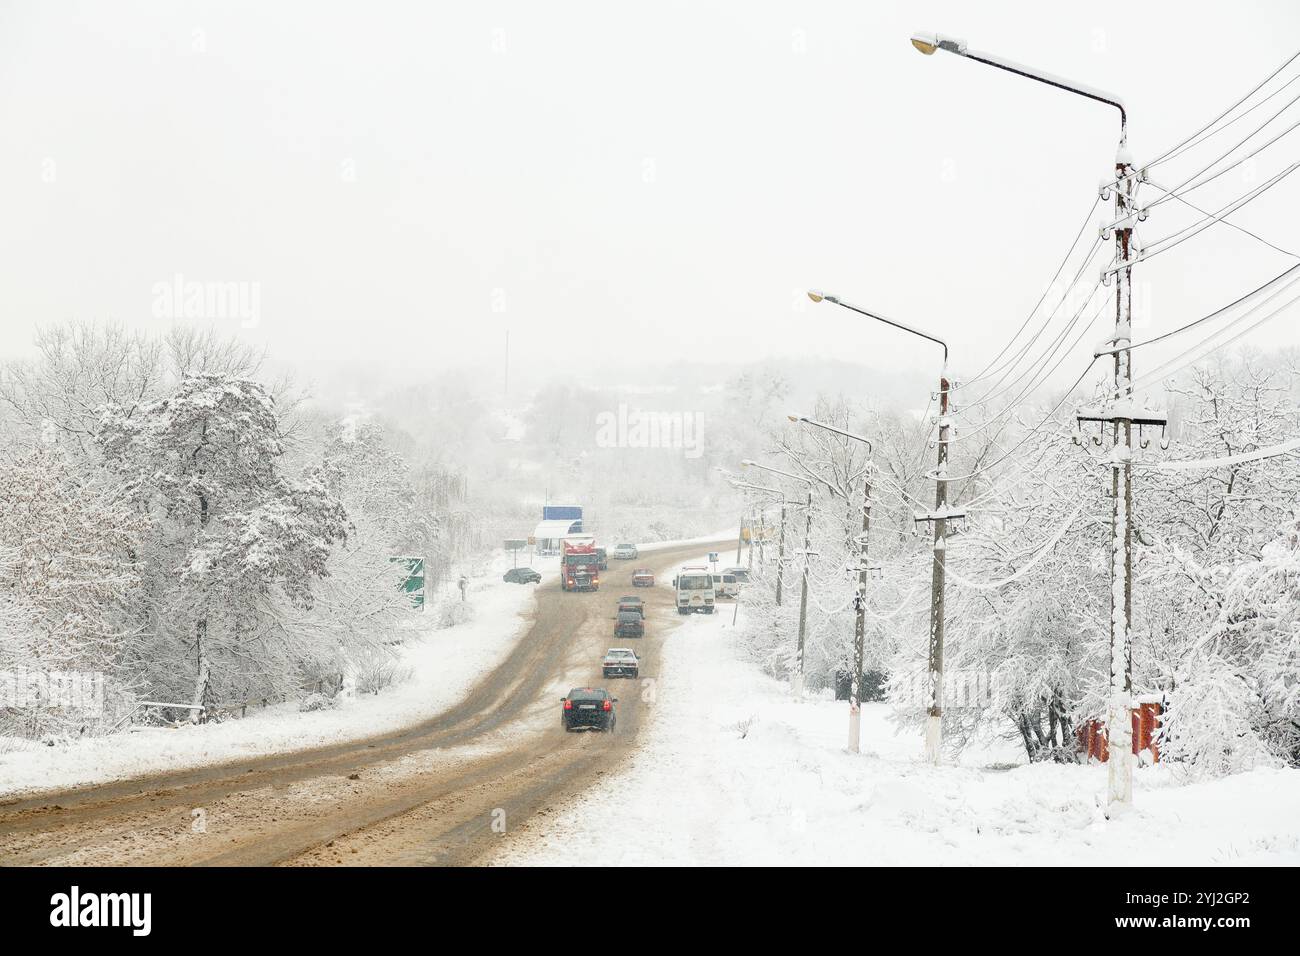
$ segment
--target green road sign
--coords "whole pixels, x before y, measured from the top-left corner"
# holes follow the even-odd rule
[[[401,586],[402,590],[410,596],[412,606],[422,609],[425,602],[425,558],[410,556],[390,557],[391,561],[401,564],[406,571],[407,577]]]

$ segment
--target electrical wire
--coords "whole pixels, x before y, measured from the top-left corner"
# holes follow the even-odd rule
[[[1180,202],[1204,216],[1211,217],[1218,217],[1218,221],[1246,235],[1279,252],[1294,258],[1300,259],[1300,256],[1269,241],[1255,233],[1227,219],[1225,215],[1220,215],[1222,209],[1217,213],[1211,213],[1187,200],[1183,196],[1175,195],[1169,190],[1157,183],[1148,179],[1146,184],[1171,195]]]
[[[1167,339],[1199,326],[1220,316],[1232,309],[1247,302],[1288,277],[1300,278],[1300,265],[1296,265],[1230,303],[1211,313],[1177,328],[1145,340],[1120,348],[1098,351],[1098,357],[1123,351],[1132,351]],[[1281,291],[1293,284],[1288,282],[1282,286]]]
[[[1295,438],[1276,445],[1241,454],[1212,459],[1182,460],[1134,463],[1136,467],[1160,471],[1172,471],[1195,470],[1224,467],[1289,455],[1300,448],[1300,438]]]
[[[1192,142],[1187,143],[1164,157],[1145,164],[1144,169],[1148,170],[1159,164],[1170,161],[1190,149],[1228,129],[1264,105],[1282,92],[1293,83],[1300,79],[1300,74],[1297,74],[1252,107],[1223,125]],[[1297,101],[1293,99],[1288,106]],[[1143,182],[1149,182],[1148,178]]]
[[[961,387],[964,388],[990,374],[990,370],[1012,346],[1027,326],[1059,278],[1080,240],[1087,230],[1093,215],[1100,201],[1100,196],[1094,198],[1079,230],[1064,257],[1040,297],[1016,332],[997,355],[978,374],[962,383]]]
[[[983,433],[1002,418],[1011,414],[1030,393],[1048,381],[1070,351],[1066,350],[1052,367],[1042,374],[1041,367],[1053,358],[1060,348],[1065,336],[1076,326],[1084,311],[1095,296],[1100,284],[1098,284],[1076,313],[1072,320],[1061,331],[1051,345],[1050,351],[1045,354],[1028,385],[1000,411],[963,434],[949,440],[950,446],[969,439]],[[1109,302],[1104,297],[1083,328],[1082,332],[1072,343],[1071,348],[1078,345],[1085,333],[1094,326],[1102,311]]]
[[[1045,333],[1058,312],[1069,298],[1070,294],[1092,262],[1101,246],[1101,240],[1098,238],[1068,286],[1064,290],[1056,306],[1046,318],[1039,329],[1020,349],[1002,374],[984,394],[977,398],[959,403],[964,409],[976,408],[989,402],[998,396],[1013,388],[1031,372],[1023,371],[1016,375],[1007,383],[1007,377],[1020,362],[1023,357]],[[1084,308],[1101,283],[1100,277],[1090,290],[1080,309]]]
[[[1130,261],[1127,265],[1132,265],[1134,261],[1145,261],[1171,249],[1221,221],[1223,217],[1236,212],[1265,192],[1300,167],[1300,163],[1295,163],[1262,184],[1213,214],[1176,232],[1160,238],[1142,251],[1136,260]],[[1180,198],[1171,193],[1168,197]]]
[[[1052,551],[1072,525],[1085,506],[1081,504],[1070,514],[1044,546],[1023,566],[1006,578],[981,584],[969,581],[952,571],[946,559],[941,559],[948,578],[961,586],[974,590],[985,591],[996,590],[1018,579],[1030,571]]]
[[[1134,171],[1126,176],[1110,180],[1107,185],[1112,188],[1120,184],[1123,180],[1138,175],[1142,169],[1147,169],[1173,158],[1172,154],[1218,124],[1222,119],[1230,114],[1276,77],[1300,56],[1299,50],[1288,58],[1266,78],[1203,127],[1146,163],[1135,166]]]
[[[1213,344],[1212,340],[1268,303],[1292,284],[1288,285],[1223,328],[1210,335],[1200,343],[1186,350],[1140,378],[1129,386],[1131,391],[1136,391],[1147,387],[1184,369],[1205,357],[1208,353],[1192,355],[1210,344],[1212,350],[1226,347],[1278,315],[1300,300],[1300,294],[1265,315],[1224,342]],[[1188,355],[1192,356],[1185,361],[1179,361]]]
[[[1258,129],[1201,170],[1146,207],[1149,210],[1163,204],[1171,199],[1198,189],[1228,172],[1260,153],[1300,126],[1300,120],[1251,152],[1241,157],[1232,163],[1200,181],[1190,185],[1199,176],[1227,157],[1263,128]]]
[[[967,480],[990,470],[1008,458],[1028,441],[1062,407],[1096,362],[1096,357],[1092,357],[1081,374],[1066,391],[1061,399],[1037,425],[1033,426],[1026,435],[1003,455],[989,464],[976,469],[968,474],[956,476],[943,476],[943,480],[950,482]]]

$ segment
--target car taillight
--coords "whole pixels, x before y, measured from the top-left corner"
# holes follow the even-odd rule
[[[572,702],[569,700],[565,700],[563,706],[564,710],[572,710]]]
[[[603,711],[612,711],[612,702],[606,699],[603,703]]]

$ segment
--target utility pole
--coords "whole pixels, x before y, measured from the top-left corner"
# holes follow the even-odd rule
[[[866,594],[867,583],[871,570],[868,564],[868,554],[871,502],[871,476],[874,465],[870,457],[862,473],[864,481],[861,534],[858,539],[859,545],[858,582],[853,604],[856,611],[852,667],[850,678],[850,710],[848,750],[856,754],[860,749],[861,682],[864,665]],[[806,416],[790,415],[791,422],[808,424],[865,444],[869,457],[874,453],[872,441],[860,435]]]
[[[780,530],[779,534],[775,591],[775,604],[780,607],[782,601],[782,580],[784,557],[784,544],[787,508],[787,500],[783,491],[779,489],[761,486],[731,479],[733,486],[761,492],[779,497],[781,502],[780,515]],[[725,469],[717,468],[719,472],[726,474]],[[739,562],[739,550],[737,566]]]
[[[948,418],[950,385],[947,376],[949,350],[945,340],[920,329],[851,304],[836,296],[810,289],[808,296],[814,302],[827,301],[871,319],[910,333],[941,346],[943,355],[940,378],[940,407],[938,449],[938,466],[934,476],[936,481],[935,511],[930,513],[914,513],[916,523],[927,522],[933,527],[932,589],[928,655],[928,675],[929,689],[925,733],[925,756],[933,764],[939,764],[941,751],[944,618],[945,555],[947,531],[949,520],[966,518],[964,512],[949,511],[947,504],[946,476],[950,427]]]
[[[813,498],[813,485],[809,480],[807,495],[805,533],[803,551],[803,558],[797,650],[793,691],[795,698],[800,701],[803,697],[804,681],[804,665],[809,567],[811,551],[811,541]]]
[[[782,578],[784,559],[784,543],[787,511],[784,497],[782,497],[780,513],[780,528],[779,533],[775,591],[775,602],[778,607],[782,604]]]
[[[928,654],[929,680],[929,695],[925,739],[925,753],[928,761],[936,766],[940,763],[942,748],[942,705],[943,663],[947,513],[947,469],[950,426],[948,418],[949,384],[945,370],[940,379],[940,413],[938,439],[938,461],[936,473],[935,510],[933,525],[933,554],[929,649]]]
[[[861,704],[861,683],[864,665],[866,591],[869,572],[868,561],[868,550],[871,504],[871,481],[869,471],[864,477],[864,487],[862,509],[862,531],[860,541],[860,560],[857,592],[853,601],[856,610],[852,670],[850,677],[850,720],[848,750],[853,753],[860,752]]]
[[[740,518],[740,524],[737,541],[736,562],[738,567],[741,561],[742,545],[744,536],[745,518],[743,512]]]
[[[1131,805],[1133,767],[1131,709],[1132,516],[1133,500],[1131,473],[1133,426],[1166,426],[1168,419],[1134,411],[1131,359],[1131,270],[1134,259],[1133,226],[1139,216],[1135,200],[1139,177],[1135,176],[1127,146],[1127,110],[1118,96],[970,48],[964,40],[939,34],[918,33],[911,36],[911,44],[927,57],[940,50],[1114,107],[1120,114],[1120,134],[1115,166],[1114,223],[1102,229],[1103,240],[1111,228],[1115,234],[1116,263],[1102,275],[1116,274],[1116,307],[1114,340],[1114,393],[1112,406],[1095,414],[1079,414],[1078,420],[1112,425],[1111,471],[1112,525],[1110,556],[1110,683],[1107,708],[1108,758],[1108,805]],[[1110,187],[1103,186],[1102,199]]]
[[[741,463],[742,467],[755,467],[803,483],[807,486],[806,517],[804,541],[800,607],[796,654],[792,684],[792,692],[796,700],[801,700],[803,696],[804,678],[804,661],[807,615],[808,583],[810,558],[812,554],[811,547],[813,492],[813,481],[808,477],[791,473],[765,465],[746,458]]]
[[[1125,143],[1122,139],[1116,159],[1115,207],[1116,289],[1114,376],[1116,406],[1113,411],[1112,483],[1112,514],[1110,622],[1110,689],[1107,720],[1108,738],[1108,805],[1131,805],[1133,768],[1131,712],[1132,682],[1131,624],[1132,608],[1132,460],[1133,400],[1131,354],[1131,259],[1133,244],[1134,201],[1137,183]]]
[[[761,509],[758,513],[757,529],[751,522],[751,531],[747,562],[747,568],[751,573],[753,569],[754,553],[757,533],[761,533],[763,522],[762,512]]]

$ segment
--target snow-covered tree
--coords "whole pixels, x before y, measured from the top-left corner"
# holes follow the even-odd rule
[[[289,662],[306,657],[304,647],[288,645],[274,610],[277,599],[299,608],[312,605],[314,583],[325,575],[331,546],[346,537],[347,514],[319,472],[290,479],[278,467],[283,453],[274,399],[257,383],[225,375],[205,373],[184,378],[172,394],[142,405],[133,415],[116,406],[105,407],[98,437],[109,469],[120,479],[124,497],[152,522],[153,530],[147,551],[158,658],[178,663],[188,658],[193,704],[203,706],[222,696],[283,683],[291,672]]]

